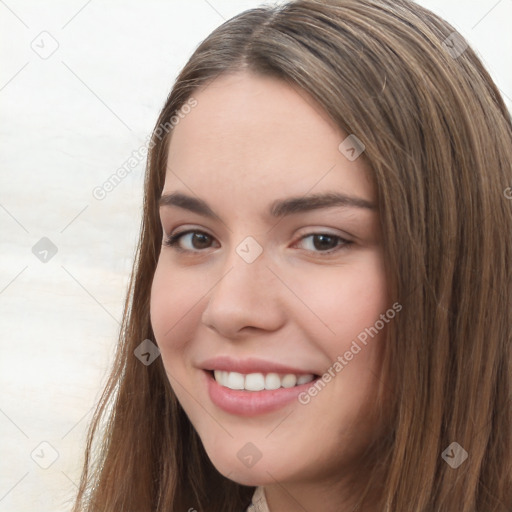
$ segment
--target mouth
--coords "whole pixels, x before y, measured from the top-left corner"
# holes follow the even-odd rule
[[[288,373],[282,374],[274,372],[265,373],[261,372],[248,373],[246,374],[233,371],[213,370],[207,371],[220,386],[233,390],[240,390],[254,392],[266,390],[270,391],[282,388],[286,389],[304,385],[313,381],[320,376],[311,373],[305,374],[298,374]]]
[[[212,403],[220,409],[232,415],[243,417],[252,417],[280,410],[296,402],[299,403],[298,397],[316,383],[320,377],[315,374],[281,374],[272,372],[266,373],[250,373],[246,374],[221,370],[203,370],[207,392]]]

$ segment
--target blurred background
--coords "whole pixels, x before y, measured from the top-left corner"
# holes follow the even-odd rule
[[[250,0],[182,0],[178,1],[92,0],[44,1],[0,0],[0,339],[0,512],[69,512],[81,470],[85,433],[112,360],[139,228],[145,160],[139,157],[176,75],[200,41],[225,20],[262,2]],[[418,2],[451,22],[479,53],[512,111],[512,0],[422,0]],[[115,171],[124,166],[127,174],[114,188],[104,184]]]

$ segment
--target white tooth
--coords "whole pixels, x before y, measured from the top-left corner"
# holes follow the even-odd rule
[[[233,372],[214,370],[214,376],[216,381],[223,386],[235,390],[259,391],[264,389],[269,390],[279,389],[280,387],[289,388],[307,383],[314,380],[314,374],[309,374],[301,375],[287,374],[282,377],[276,373],[270,373],[266,375],[262,373],[254,373],[246,375],[237,372]]]
[[[251,391],[257,391],[265,389],[265,381],[264,377],[262,373],[254,373],[246,375],[245,380],[245,389]]]
[[[274,373],[270,373],[266,375],[265,380],[265,389],[269,390],[273,390],[277,389],[281,387],[281,380],[278,374]]]
[[[310,382],[314,379],[314,375],[310,374],[306,374],[308,375],[301,375],[297,380],[297,385],[305,384],[306,383]]]
[[[225,386],[229,388],[235,390],[242,390],[244,389],[244,385],[245,377],[241,373],[235,372],[229,372],[227,376],[226,382]]]
[[[281,383],[282,387],[287,388],[289,388],[295,386],[297,381],[297,377],[293,374],[287,374],[282,378]]]

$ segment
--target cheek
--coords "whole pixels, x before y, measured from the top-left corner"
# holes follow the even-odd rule
[[[170,384],[178,400],[189,416],[194,414],[194,404],[190,393],[193,388],[193,384],[190,379],[190,368],[188,364],[187,350],[190,350],[190,341],[194,338],[200,318],[201,298],[205,296],[207,290],[201,290],[191,284],[200,280],[191,278],[185,271],[177,271],[159,263],[156,269],[151,289],[150,302],[150,318],[156,342],[161,352],[162,362]]]
[[[333,348],[341,349],[345,343],[349,343],[367,328],[371,327],[388,308],[387,287],[384,269],[378,254],[370,253],[365,258],[361,258],[357,265],[349,265],[326,269],[319,268],[312,273],[303,273],[297,281],[297,295],[304,298],[305,302],[313,314],[306,316],[311,320],[309,329],[315,339],[320,340],[331,353]]]
[[[206,291],[196,284],[199,280],[194,279],[185,272],[173,272],[159,264],[156,269],[151,289],[150,306],[150,315],[152,328],[157,342],[166,362],[166,353],[181,350],[193,335],[194,326],[199,321],[201,297],[205,296]]]

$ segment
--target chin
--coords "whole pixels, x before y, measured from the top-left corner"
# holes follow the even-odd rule
[[[273,475],[271,470],[268,474],[264,468],[258,468],[234,469],[231,467],[226,471],[221,471],[217,468],[221,474],[230,480],[244,486],[252,486],[256,487],[269,485],[276,481],[270,477],[269,473]],[[276,479],[280,481],[283,479]]]
[[[280,475],[280,469],[273,466],[272,461],[260,459],[251,466],[249,460],[246,465],[239,459],[243,459],[243,454],[239,457],[236,452],[232,456],[227,456],[228,451],[224,451],[218,456],[211,456],[209,452],[206,452],[210,460],[219,473],[230,480],[242,485],[254,487],[268,485],[275,482],[276,479],[281,481],[283,475]]]

